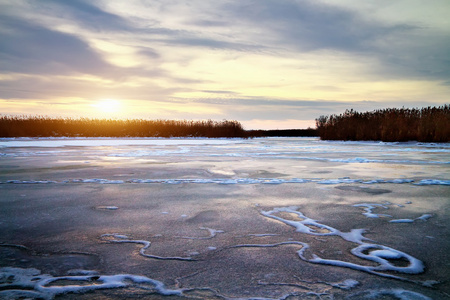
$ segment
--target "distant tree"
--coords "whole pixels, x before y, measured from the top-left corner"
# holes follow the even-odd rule
[[[342,114],[338,115],[322,116],[316,119],[316,126],[318,134],[322,140],[370,140],[393,141],[407,141],[414,140],[424,142],[450,142],[450,104],[438,107],[433,107],[406,109],[391,108],[369,112],[360,113],[353,110],[347,110]]]

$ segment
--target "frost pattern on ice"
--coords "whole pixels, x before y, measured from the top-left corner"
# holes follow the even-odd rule
[[[42,274],[39,270],[32,268],[27,269],[7,267],[0,268],[0,278],[6,278],[7,283],[0,283],[0,299],[21,299],[25,298],[42,299],[52,299],[56,296],[68,293],[84,293],[101,289],[106,289],[121,288],[135,286],[151,290],[162,295],[182,295],[183,290],[173,290],[166,288],[162,282],[143,276],[132,275],[128,274],[108,275],[78,275],[60,276],[54,277],[47,274]],[[56,285],[60,281],[69,281],[80,282],[80,285]]]
[[[364,229],[353,229],[349,232],[343,232],[330,226],[322,224],[306,216],[298,210],[298,207],[291,206],[289,207],[281,207],[275,208],[269,211],[261,211],[261,215],[277,220],[295,228],[297,232],[319,236],[339,236],[345,240],[359,245],[351,250],[352,254],[361,259],[376,263],[378,265],[364,265],[337,260],[327,259],[322,258],[315,254],[312,254],[312,258],[307,257],[306,252],[310,247],[308,243],[294,241],[267,245],[238,245],[238,247],[270,247],[287,244],[297,244],[303,247],[297,251],[299,257],[303,260],[312,263],[329,265],[349,268],[389,278],[415,282],[405,278],[396,275],[392,275],[384,272],[394,272],[408,274],[421,274],[424,270],[424,266],[423,262],[403,252],[386,246],[363,242],[368,239],[363,236]],[[291,215],[296,215],[297,220],[289,220],[278,215],[281,213],[288,213]],[[389,260],[402,260],[408,263],[406,266],[398,266]],[[367,203],[363,206],[367,207]]]
[[[140,244],[144,246],[139,250],[140,255],[144,257],[156,259],[161,260],[170,260],[191,261],[195,261],[195,259],[191,257],[164,256],[153,255],[149,254],[146,253],[146,250],[150,248],[151,244],[151,242],[150,241],[142,240],[132,240],[127,237],[129,236],[114,233],[110,234],[105,234],[101,235],[101,238],[106,241],[113,243],[129,243]]]
[[[236,298],[222,295],[213,289],[207,287],[183,288],[173,289],[167,288],[163,282],[145,276],[128,274],[106,275],[99,275],[96,271],[86,270],[76,270],[75,275],[59,276],[52,276],[48,274],[41,274],[40,270],[32,268],[27,269],[10,267],[0,268],[0,299],[43,299],[50,300],[61,295],[71,293],[81,294],[97,290],[125,288],[131,287],[143,290],[148,292],[150,297],[154,293],[164,296],[177,296],[198,299],[205,299],[205,292],[215,299],[258,300],[283,300],[298,296],[302,297],[314,295],[322,299],[320,296],[328,295],[332,297],[334,295],[327,293],[310,291],[306,292],[293,292],[285,294],[278,298],[261,298],[263,297]],[[333,283],[323,282],[310,282],[313,284],[323,283],[332,287],[345,290],[349,290],[360,283],[352,279],[347,279],[340,282]],[[284,283],[278,284],[270,284],[273,285],[291,285]],[[261,286],[267,284],[260,282]],[[290,284],[300,287],[298,284]],[[310,288],[306,287],[304,289],[310,290]],[[79,281],[81,284],[74,284]],[[68,285],[67,282],[73,282]]]

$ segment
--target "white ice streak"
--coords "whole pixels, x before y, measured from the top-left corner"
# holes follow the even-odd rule
[[[425,160],[421,161],[417,160],[399,160],[391,159],[393,160],[372,159],[357,157],[353,158],[343,159],[323,159],[323,160],[332,162],[351,163],[368,163],[401,164],[450,164],[450,161],[437,161]],[[313,159],[311,158],[306,158],[309,159]]]
[[[279,236],[279,234],[272,234],[268,233],[264,233],[262,234],[248,234],[248,236],[259,237],[274,236]]]
[[[7,180],[6,183],[13,184],[48,184],[57,183],[57,181],[43,180]]]
[[[92,275],[98,275],[99,273],[97,271],[91,270],[76,269],[72,269],[67,272],[67,275],[85,275],[83,276]]]
[[[369,240],[362,235],[365,231],[365,229],[353,229],[349,232],[342,232],[330,226],[325,225],[317,222],[317,221],[307,217],[304,214],[297,210],[299,208],[295,206],[291,206],[289,207],[281,207],[275,208],[270,211],[262,211],[261,214],[265,216],[282,222],[286,224],[295,228],[297,232],[305,233],[307,234],[319,236],[339,236],[348,241],[356,243],[362,243],[362,240]],[[274,214],[281,213],[279,212],[283,212],[297,215],[297,219],[298,218],[302,220],[291,220],[285,219]]]
[[[148,284],[152,285],[152,290],[162,295],[182,295],[183,290],[173,290],[166,288],[162,282],[143,276],[126,274],[110,275],[78,275],[60,276],[54,277],[47,274],[42,274],[39,270],[32,268],[27,269],[8,267],[0,268],[0,278],[7,279],[6,283],[0,283],[0,298],[5,299],[19,299],[28,298],[53,299],[55,296],[70,293],[83,293],[96,290],[103,289],[123,288],[133,286],[141,287],[138,285]],[[80,285],[73,284],[71,285],[56,285],[59,281],[79,281]],[[148,286],[140,286],[147,290]]]
[[[325,179],[317,181],[315,181],[319,184],[334,184],[351,183],[360,183],[363,181],[359,179],[342,178],[338,178],[340,179]]]
[[[410,291],[402,289],[381,289],[377,290],[370,290],[351,295],[347,298],[367,299],[378,299],[383,296],[391,296],[395,297],[400,300],[432,300],[432,299],[424,295],[417,292]]]
[[[334,287],[339,288],[345,290],[349,290],[359,285],[359,282],[357,280],[351,279],[347,279],[341,282],[331,283],[326,283]]]
[[[313,179],[291,178],[184,178],[162,179],[142,179],[114,180],[102,178],[69,179],[61,181],[49,180],[8,180],[4,182],[0,182],[0,184],[38,184],[61,183],[67,184],[74,183],[112,184],[124,184],[128,183],[137,184],[221,184],[225,185],[244,184],[296,184],[305,183],[328,184],[332,185],[341,184],[350,184],[354,183],[367,184],[382,184],[386,183],[397,184],[413,183],[415,185],[450,185],[450,180],[425,179],[415,183],[413,179],[353,179],[346,177],[342,178],[332,179]]]
[[[450,185],[450,180],[446,180],[428,179],[424,179],[419,182],[413,184],[416,185],[447,185],[445,186]]]
[[[393,223],[412,223],[415,221],[412,219],[393,219],[395,220],[391,220],[388,222]]]
[[[389,271],[410,274],[418,274],[424,272],[424,264],[419,260],[405,253],[395,249],[381,245],[365,243],[351,250],[352,254],[362,259],[372,261],[378,264],[377,266],[367,266],[338,260],[326,259],[321,258],[315,254],[313,254],[311,259],[306,258],[303,253],[306,248],[301,249],[299,254],[302,259],[309,262],[314,263],[330,265],[349,268],[374,274],[385,277],[404,280],[403,278],[393,275],[380,272]],[[408,266],[396,266],[388,260],[400,260],[399,259],[408,260]],[[382,249],[380,250],[374,250],[370,251],[370,249]]]
[[[186,147],[180,147],[172,150],[146,151],[141,150],[130,152],[108,154],[109,157],[137,157],[156,156],[163,156],[178,155],[183,154],[184,156],[190,152],[190,149]]]
[[[423,215],[415,219],[418,220],[426,221],[434,215],[431,214],[423,214]]]
[[[393,217],[391,215],[385,214],[374,214],[373,211],[375,208],[379,207],[383,208],[388,209],[388,207],[382,204],[376,204],[363,203],[359,204],[356,204],[352,206],[355,207],[363,207],[365,211],[366,212],[362,214],[369,218],[389,217]]]
[[[173,260],[190,261],[194,261],[196,260],[191,257],[180,257],[174,256],[170,257],[153,255],[149,254],[146,253],[146,250],[150,248],[151,244],[151,242],[150,241],[142,240],[134,240],[128,239],[128,236],[114,233],[112,234],[104,234],[100,237],[107,241],[113,243],[129,243],[140,244],[144,246],[139,250],[140,255],[145,257],[150,258],[161,260]],[[115,239],[110,239],[113,238]]]
[[[366,184],[371,184],[388,183],[401,184],[408,183],[412,183],[415,181],[412,179],[393,179],[389,180],[381,179],[374,179],[372,180],[364,181],[361,183]]]
[[[94,178],[92,179],[77,179],[71,180],[71,182],[76,183],[91,183],[108,184],[122,184],[126,182],[123,180],[112,180],[104,179]]]
[[[107,210],[116,210],[120,208],[116,206],[115,206],[97,206],[96,209]]]
[[[336,282],[316,281],[312,281],[304,280],[294,275],[294,277],[298,279],[301,282],[309,284],[324,284],[337,288],[344,290],[349,290],[359,285],[360,283],[359,281],[352,279],[346,279],[340,282]]]
[[[387,214],[377,214],[373,213],[373,209],[380,207],[385,209],[389,209],[387,205],[392,205],[392,203],[386,202],[385,204],[371,203],[366,203],[354,204],[353,207],[363,207],[365,211],[363,214],[364,215],[369,218],[373,218],[386,217],[392,218],[392,216]],[[395,219],[388,221],[391,223],[412,223],[416,221],[417,220],[426,221],[433,216],[430,214],[424,214],[419,217],[414,219],[407,218],[401,219]],[[398,205],[398,207],[405,207],[402,205]],[[411,202],[407,202],[408,205]]]
[[[415,219],[395,219],[388,222],[393,223],[412,223],[416,221],[417,220],[426,221],[434,215],[430,214],[424,214],[419,217]]]

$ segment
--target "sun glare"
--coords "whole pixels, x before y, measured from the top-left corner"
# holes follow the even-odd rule
[[[111,99],[106,99],[102,100],[93,105],[95,107],[102,113],[109,114],[115,113],[119,111],[121,107],[121,103],[117,100]]]

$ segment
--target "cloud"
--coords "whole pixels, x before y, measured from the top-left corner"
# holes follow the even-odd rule
[[[293,47],[301,51],[311,51],[325,49],[329,49],[345,51],[366,51],[371,41],[392,32],[409,29],[407,26],[387,26],[368,21],[360,17],[353,12],[343,8],[324,4],[317,1],[293,1],[256,0],[252,1],[233,1],[225,6],[227,13],[242,24],[246,24],[251,32],[251,28],[257,28],[257,33],[262,31],[266,33],[259,38],[265,42],[276,45]]]
[[[228,50],[241,51],[245,52],[250,51],[255,51],[263,49],[264,47],[260,45],[254,45],[242,43],[231,42],[219,40],[213,38],[197,37],[179,37],[164,41],[166,45],[175,45],[197,47],[201,47],[213,49]]]
[[[89,1],[85,0],[62,1],[54,0],[30,1],[0,1],[0,78],[1,98],[16,101],[37,99],[52,108],[58,105],[57,98],[74,97],[76,102],[102,98],[117,98],[127,100],[138,108],[136,114],[149,112],[160,117],[192,118],[207,113],[206,118],[249,120],[311,120],[323,114],[339,113],[348,108],[368,110],[390,106],[412,106],[433,105],[448,100],[450,71],[450,30],[436,21],[419,16],[423,5],[418,2],[408,5],[401,1],[394,4],[397,11],[406,8],[408,17],[393,14],[389,9],[392,1],[358,3],[348,0],[252,0],[246,1],[230,0],[212,1],[194,0],[187,2],[172,0]],[[439,10],[445,10],[444,2],[440,2]]]
[[[261,45],[273,45],[281,49],[287,48],[291,51],[307,52],[318,51],[336,51],[348,54],[376,58],[378,63],[367,68],[366,73],[370,76],[386,76],[392,78],[420,78],[447,79],[450,74],[450,65],[448,57],[450,50],[450,32],[413,22],[383,22],[381,18],[375,18],[367,11],[356,11],[350,7],[338,6],[317,1],[297,1],[256,0],[252,1],[232,1],[223,6],[225,13],[242,26],[244,32],[248,32],[248,38]]]
[[[28,73],[41,74],[67,74],[76,72],[94,74],[106,74],[111,70],[111,66],[107,63],[81,39],[75,36],[48,29],[23,19],[2,15],[0,18],[0,26],[4,29],[0,31],[0,40],[3,41],[0,45],[0,69],[4,72]]]
[[[34,4],[33,3],[34,8],[39,10],[43,9],[45,11],[52,10],[56,13],[60,13],[61,17],[65,17],[77,22],[83,27],[95,31],[105,32],[118,31],[129,32],[135,29],[129,21],[116,14],[111,13],[104,10],[98,6],[93,5],[91,1],[77,0],[64,1],[54,0],[44,0]]]

